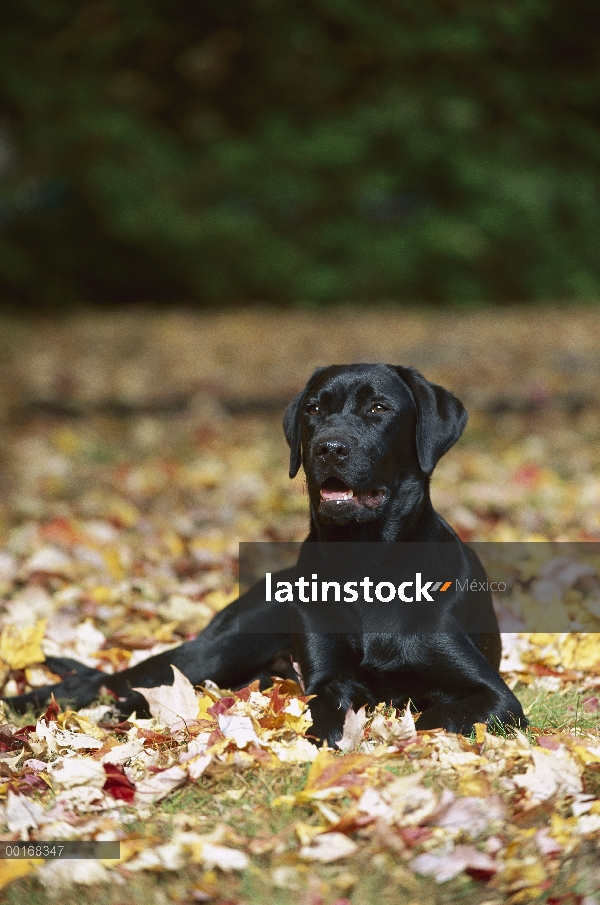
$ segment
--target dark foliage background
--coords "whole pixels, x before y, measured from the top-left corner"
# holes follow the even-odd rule
[[[0,17],[0,282],[5,300],[54,307],[79,301],[198,300],[208,304],[255,299],[285,302],[390,299],[473,302],[560,298],[593,299],[600,295],[600,41],[600,8],[594,0],[430,0],[227,0],[120,0],[86,3],[67,0],[3,0]]]

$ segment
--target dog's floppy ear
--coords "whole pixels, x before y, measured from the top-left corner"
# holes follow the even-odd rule
[[[417,450],[420,467],[424,474],[431,475],[438,461],[459,438],[468,420],[468,414],[460,401],[448,390],[427,380],[415,369],[411,367],[393,366],[396,371],[412,393],[417,408]]]
[[[326,368],[318,368],[311,376],[306,386],[292,401],[288,406],[284,415],[283,424],[285,436],[290,448],[290,461],[289,474],[290,478],[294,478],[298,472],[302,461],[301,444],[300,417],[304,400],[307,393],[314,380]]]

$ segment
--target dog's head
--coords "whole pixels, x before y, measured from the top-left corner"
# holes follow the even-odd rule
[[[289,405],[284,418],[284,429],[290,448],[290,477],[294,477],[303,463],[312,510],[322,521],[340,523],[378,519],[402,494],[402,488],[419,481],[422,485],[432,473],[439,459],[458,439],[469,417],[460,401],[446,389],[430,382],[412,368],[379,364],[358,364],[321,368],[314,372],[303,391]]]

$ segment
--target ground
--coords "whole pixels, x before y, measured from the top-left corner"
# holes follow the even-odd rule
[[[238,542],[248,540],[302,540],[307,528],[307,504],[302,475],[290,482],[281,419],[285,406],[317,365],[361,360],[410,364],[457,393],[471,414],[464,436],[439,464],[432,483],[433,504],[467,541],[600,541],[600,432],[597,367],[600,350],[599,309],[513,309],[443,314],[416,309],[345,307],[292,313],[255,309],[214,315],[147,311],[75,314],[63,320],[4,320],[0,326],[2,436],[0,440],[0,591],[0,678],[5,696],[49,681],[44,655],[67,654],[110,672],[193,635],[236,594]],[[292,682],[232,694],[209,685],[195,690],[180,679],[173,690],[156,692],[152,719],[115,724],[108,697],[80,714],[51,708],[42,720],[5,713],[0,728],[0,842],[120,839],[121,861],[0,861],[0,888],[10,905],[48,902],[58,893],[66,905],[92,894],[98,903],[297,902],[307,905],[468,901],[597,905],[600,900],[600,656],[597,581],[567,579],[564,572],[551,575],[551,603],[576,631],[560,634],[539,631],[506,636],[505,677],[524,704],[532,729],[516,736],[479,727],[471,738],[418,730],[418,718],[385,709],[348,718],[343,753],[317,750],[307,739],[310,703]],[[535,608],[539,566],[518,572],[521,616]],[[594,573],[595,546],[586,555]]]

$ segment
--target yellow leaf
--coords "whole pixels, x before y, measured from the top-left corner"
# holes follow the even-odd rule
[[[546,872],[543,864],[539,861],[531,857],[506,860],[502,878],[510,883],[509,889],[515,893],[519,890],[535,887],[544,882],[546,878]],[[519,899],[519,901],[525,901],[525,899]]]
[[[182,556],[185,551],[185,547],[179,536],[173,532],[167,532],[164,537],[165,544],[171,556],[175,558]]]
[[[213,720],[214,718],[207,712],[209,708],[213,706],[215,702],[209,695],[204,695],[199,697],[198,704],[198,713],[197,720]]]
[[[459,790],[461,795],[470,796],[475,796],[485,798],[490,794],[490,785],[486,775],[480,772],[468,771],[460,774],[459,779]]]
[[[125,572],[119,550],[113,548],[105,551],[104,554],[104,559],[108,570],[111,576],[116,580],[120,580],[124,579],[126,573]]]
[[[581,745],[574,745],[571,749],[580,759],[584,764],[593,763],[600,763],[600,756],[594,753]]]
[[[119,863],[124,863],[130,860],[140,852],[145,850],[154,840],[152,838],[148,839],[131,839],[125,839],[120,842],[120,854]],[[113,860],[104,860],[103,863],[107,866],[114,866],[116,862]]]
[[[103,742],[106,737],[107,733],[94,723],[72,710],[68,710],[57,715],[56,721],[61,728],[82,733]]]
[[[530,633],[528,636],[528,640],[533,644],[540,646],[544,646],[550,644],[555,643],[559,635],[552,633]]]
[[[100,604],[112,602],[115,598],[115,593],[112,588],[100,585],[93,588],[88,592],[93,601]]]
[[[298,822],[294,825],[294,829],[302,846],[310,845],[315,837],[325,832],[326,828],[324,827],[310,825],[302,822]]]
[[[551,816],[551,820],[550,835],[566,849],[573,840],[573,833],[576,827],[576,817],[564,818],[554,811]]]
[[[35,866],[33,862],[29,860],[11,860],[7,859],[0,861],[0,889],[10,884],[13,880],[31,873]]]
[[[559,642],[562,665],[568,669],[589,669],[600,665],[600,646],[597,633],[571,633]]]
[[[303,735],[312,725],[312,720],[307,718],[306,716],[296,717],[286,714],[285,719],[285,728],[293,731],[299,735]]]
[[[519,890],[511,895],[510,898],[511,905],[528,905],[540,896],[544,890],[544,887],[540,885],[535,885],[533,886],[528,886]]]
[[[4,628],[0,637],[0,657],[13,669],[22,669],[36,663],[41,663],[46,659],[41,646],[48,620],[45,618],[38,621],[35,626],[27,626],[20,629],[10,624]]]
[[[139,518],[139,513],[133,506],[121,499],[112,499],[109,509],[111,518],[117,518],[125,527],[130,528],[136,524]]]
[[[328,748],[321,748],[310,769],[305,787],[301,795],[311,797],[318,792],[323,792],[340,785],[340,781],[345,775],[350,774],[362,773],[373,762],[371,756],[357,753],[341,755]]]
[[[160,642],[169,642],[173,641],[173,632],[179,623],[177,620],[168,622],[161,625],[152,632],[156,640]]]
[[[239,588],[237,585],[228,593],[219,590],[208,593],[203,599],[203,603],[209,606],[212,611],[215,612],[222,610],[230,603],[238,598],[239,594]]]
[[[115,647],[113,648],[107,648],[90,654],[91,657],[109,662],[116,672],[127,665],[132,655],[132,651],[124,648]]]
[[[486,730],[486,723],[475,723],[474,726],[476,733],[476,744],[483,744],[485,740]]]

